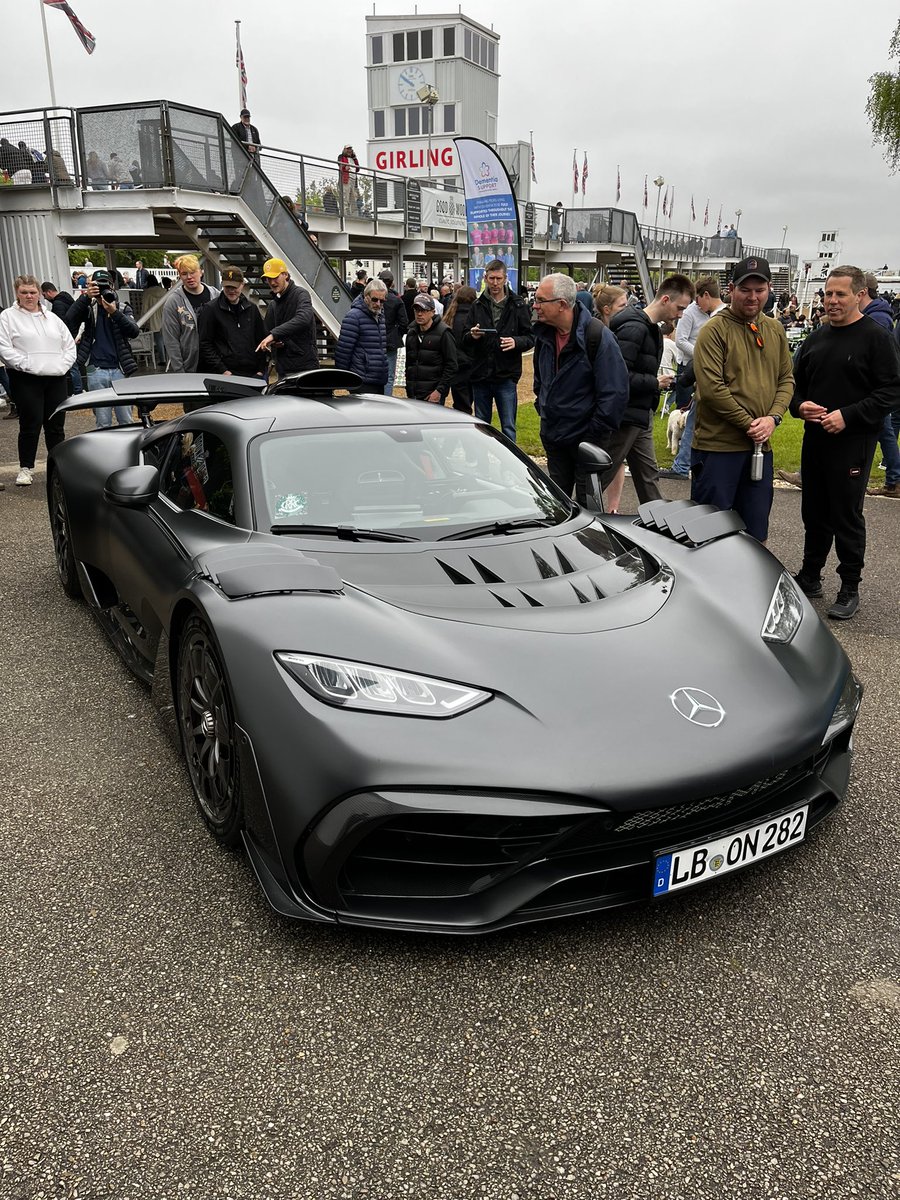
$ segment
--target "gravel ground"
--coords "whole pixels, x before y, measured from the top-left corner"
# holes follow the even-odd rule
[[[14,421],[0,422],[0,578],[2,650],[0,754],[6,780],[0,830],[5,885],[0,892],[0,1197],[231,1200],[697,1200],[738,1195],[745,1200],[835,1200],[900,1196],[897,1149],[900,988],[898,966],[898,564],[900,560],[900,505],[885,499],[869,503],[870,561],[858,619],[835,629],[867,686],[851,794],[838,815],[800,851],[669,902],[471,941],[366,933],[289,924],[267,910],[244,857],[218,849],[195,816],[182,767],[152,720],[147,693],[124,670],[83,606],[66,601],[56,582],[47,528],[43,472],[32,489],[15,489]],[[793,570],[798,566],[799,492],[776,493],[771,547]],[[665,480],[666,495],[682,495],[687,486]]]

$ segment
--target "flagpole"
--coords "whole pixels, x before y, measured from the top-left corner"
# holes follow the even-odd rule
[[[49,41],[46,19],[45,6],[43,0],[37,0],[41,15],[47,70],[49,82],[51,105],[53,109],[57,108],[54,80],[52,69]]]

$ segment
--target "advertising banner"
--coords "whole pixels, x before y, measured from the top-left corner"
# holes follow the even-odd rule
[[[518,291],[520,258],[520,235],[518,210],[511,181],[504,165],[492,147],[479,139],[465,137],[455,139],[465,194],[468,249],[468,283],[478,291],[482,288],[485,265],[497,258],[506,265],[510,289],[514,293]]]
[[[463,230],[467,229],[466,201],[462,194],[421,187],[421,224],[425,226]]]

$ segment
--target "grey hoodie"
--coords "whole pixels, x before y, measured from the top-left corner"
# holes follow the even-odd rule
[[[197,323],[193,306],[185,295],[183,287],[180,283],[172,288],[162,310],[162,334],[170,369],[174,372],[197,372],[199,360],[199,340]],[[219,294],[219,289],[207,284],[212,302]]]

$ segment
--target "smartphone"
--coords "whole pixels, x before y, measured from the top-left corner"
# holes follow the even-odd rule
[[[481,327],[479,331],[483,334],[495,334],[499,332],[496,328],[488,327]]]

